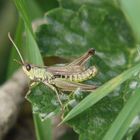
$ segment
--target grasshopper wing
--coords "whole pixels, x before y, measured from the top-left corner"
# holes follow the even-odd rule
[[[58,66],[60,67],[56,66],[52,66],[47,68],[47,72],[48,71],[53,74],[56,75],[69,75],[83,72],[84,70],[85,72],[85,66],[84,66],[87,61],[95,54],[95,50],[91,48],[92,49],[87,50],[89,51],[87,52],[83,55],[75,60],[69,64],[64,66]]]
[[[77,65],[75,66],[68,66],[70,67],[66,66],[59,66],[61,67],[56,66],[52,67],[54,66],[50,67],[49,68],[48,66],[47,71],[53,74],[54,75],[69,75],[83,72],[84,71],[86,70],[82,67]]]
[[[55,78],[53,81],[54,85],[58,88],[63,91],[73,91],[77,89],[78,88],[80,88],[81,91],[91,91],[96,89],[97,87],[93,85],[89,85],[80,83],[73,82],[68,80],[66,80],[59,78]]]

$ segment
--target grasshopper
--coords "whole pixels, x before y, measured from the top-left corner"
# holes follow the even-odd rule
[[[90,79],[95,76],[97,72],[97,68],[94,66],[87,68],[85,66],[86,62],[95,54],[95,50],[91,48],[84,54],[83,55],[72,62],[64,66],[46,66],[42,67],[38,66],[25,62],[19,50],[16,45],[12,39],[10,35],[10,33],[8,33],[8,36],[10,40],[15,48],[21,60],[19,63],[22,65],[22,68],[24,72],[30,79],[32,83],[40,82],[44,83],[44,84],[52,89],[56,94],[59,102],[62,107],[62,103],[59,97],[59,93],[61,92],[68,91],[73,91],[77,89],[78,88],[80,88],[81,91],[91,91],[97,88],[95,87],[97,86],[91,85],[80,83],[86,80]]]

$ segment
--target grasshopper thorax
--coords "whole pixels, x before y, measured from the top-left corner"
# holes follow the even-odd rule
[[[30,64],[24,64],[22,67],[23,70],[26,75],[32,80],[39,81],[43,81],[47,79],[51,78],[52,75],[51,74],[47,74],[47,72],[45,68],[37,67],[39,66],[34,66]]]

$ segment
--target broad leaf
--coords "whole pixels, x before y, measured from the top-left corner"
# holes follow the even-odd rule
[[[48,88],[43,84],[38,84],[40,85],[35,86],[29,90],[28,94],[26,96],[27,100],[28,100],[32,103],[33,107],[33,112],[35,113],[39,113],[41,119],[43,120],[57,114],[59,111],[59,104],[60,103],[56,102],[56,97],[54,92]]]
[[[96,48],[96,55],[91,61],[91,65],[95,64],[98,68],[99,72],[95,78],[89,81],[90,84],[95,84],[99,86],[121,73],[123,71],[131,67],[138,62],[139,58],[135,44],[135,40],[132,32],[123,14],[120,10],[115,8],[112,4],[105,2],[105,4],[92,4],[86,3],[76,5],[77,10],[73,10],[72,6],[75,7],[75,3],[72,3],[71,7],[66,7],[67,9],[63,8],[64,3],[60,3],[62,7],[49,11],[44,18],[47,20],[47,24],[39,26],[36,34],[39,46],[43,56],[52,56],[63,57],[71,60],[82,54],[90,48]],[[80,136],[80,140],[91,139],[101,139],[109,128],[111,124],[115,119],[117,115],[129,97],[132,93],[133,89],[139,86],[139,79],[136,75],[134,76],[112,92],[111,94],[101,100],[96,104],[85,111],[70,121],[68,122]],[[45,99],[41,105],[37,100],[33,100],[37,97],[34,96],[30,101],[34,104],[38,104],[40,107],[38,111],[40,113],[42,107],[46,108],[47,104]],[[47,99],[47,90],[44,94],[43,98]],[[31,93],[31,95],[35,93]]]

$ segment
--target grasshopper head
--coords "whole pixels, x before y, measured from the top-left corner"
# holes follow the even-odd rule
[[[35,66],[27,63],[23,65],[22,68],[25,74],[32,80],[38,81],[42,81],[46,79],[47,78],[46,75],[46,70],[43,68],[36,66]]]
[[[46,69],[44,68],[38,67],[40,66],[35,66],[31,64],[25,62],[18,48],[12,39],[10,35],[10,33],[8,33],[8,36],[10,40],[15,48],[19,56],[21,61],[17,61],[17,60],[15,61],[22,65],[22,68],[24,72],[31,80],[35,80],[40,81],[47,79],[46,78],[48,79],[53,76],[51,75],[53,74],[46,72]]]
[[[30,64],[26,63],[22,65],[22,68],[25,74],[32,80],[36,79],[34,78],[37,77],[38,77],[37,70],[37,69]]]

